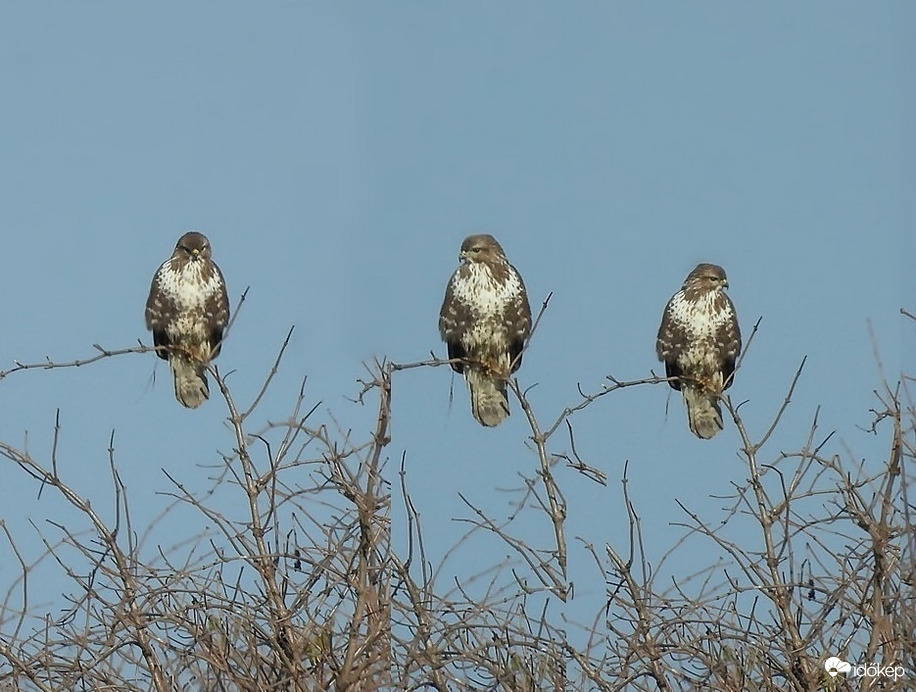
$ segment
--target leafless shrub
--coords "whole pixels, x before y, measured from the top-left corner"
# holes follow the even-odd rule
[[[107,514],[78,492],[56,461],[57,431],[48,459],[36,459],[25,449],[0,441],[6,473],[19,472],[75,511],[79,521],[50,519],[49,527],[34,527],[46,547],[42,565],[60,570],[70,585],[58,616],[43,616],[31,606],[42,587],[19,547],[24,539],[0,524],[18,578],[7,584],[0,614],[0,690],[423,690],[784,690],[902,689],[916,677],[915,543],[909,486],[916,456],[916,414],[908,375],[876,392],[873,433],[887,440],[887,458],[862,462],[835,451],[815,412],[802,446],[791,454],[771,449],[772,435],[788,411],[803,362],[766,430],[748,430],[738,404],[724,400],[740,436],[741,471],[732,478],[718,515],[681,504],[680,537],[673,546],[644,545],[640,513],[625,471],[618,487],[579,454],[574,423],[579,412],[627,389],[664,384],[663,376],[608,381],[550,418],[536,411],[519,380],[509,383],[531,434],[523,458],[531,461],[507,517],[465,496],[464,535],[456,549],[495,539],[505,547],[508,559],[458,570],[429,561],[420,514],[413,505],[409,463],[391,461],[391,394],[407,371],[427,371],[449,363],[438,358],[403,365],[382,360],[368,367],[355,405],[374,407],[374,425],[360,436],[333,424],[313,424],[304,382],[283,423],[268,422],[260,409],[285,354],[284,343],[260,391],[247,406],[240,406],[225,379],[212,369],[226,412],[232,452],[215,457],[212,487],[193,487],[169,472],[170,492],[159,497],[161,521],[178,511],[201,519],[167,549],[149,545],[132,522],[130,500],[119,475],[114,436],[108,448],[113,510]],[[570,539],[568,489],[572,474],[603,487],[629,525],[628,539],[621,545],[576,530]],[[906,669],[907,678],[830,676],[823,662],[828,656]],[[105,358],[149,351],[143,344],[74,361],[17,364],[1,376],[60,367],[95,366]],[[597,585],[601,598],[591,605],[592,622],[573,626],[563,610],[577,590]],[[717,559],[686,574],[667,567],[699,540],[713,549]],[[567,562],[575,550],[593,564],[592,585],[570,584]],[[537,539],[522,538],[516,523],[521,515],[533,516],[540,528]],[[391,543],[392,489],[399,498],[393,517],[405,539]],[[219,510],[213,494],[232,493],[235,511]]]
[[[250,432],[249,420],[278,367],[283,350],[252,407],[240,412],[222,376],[212,371],[227,409],[234,453],[224,457],[216,485],[232,487],[244,500],[245,511],[235,518],[210,506],[211,488],[192,489],[169,475],[174,488],[169,512],[182,505],[194,508],[215,532],[191,534],[175,553],[143,554],[131,521],[127,496],[119,478],[112,445],[110,461],[117,512],[108,522],[59,475],[55,459],[43,465],[22,450],[0,443],[0,453],[41,484],[57,492],[80,512],[85,528],[53,523],[61,534],[57,542],[46,540],[49,559],[55,559],[73,584],[66,613],[27,632],[29,566],[20,560],[23,600],[20,612],[3,611],[0,653],[6,665],[1,680],[12,689],[225,690],[371,690],[386,687],[389,679],[388,544],[388,498],[382,477],[390,407],[385,387],[379,388],[377,427],[365,441],[357,442],[321,426],[310,428],[303,386],[288,422]],[[318,513],[309,502],[318,494],[334,511]],[[302,470],[312,471],[313,487],[298,486]],[[7,532],[11,549],[18,555],[15,539]]]

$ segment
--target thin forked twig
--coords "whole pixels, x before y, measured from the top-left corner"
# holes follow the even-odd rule
[[[14,367],[7,370],[0,371],[0,380],[14,373],[26,370],[42,369],[46,370],[81,367],[114,356],[136,353],[158,352],[157,347],[147,346],[138,340],[139,346],[111,350],[104,348],[98,344],[91,345],[98,353],[94,356],[63,362],[55,362],[48,356],[43,362],[23,363],[17,360],[14,361]]]

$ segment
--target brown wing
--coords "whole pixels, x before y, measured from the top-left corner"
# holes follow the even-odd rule
[[[209,321],[210,343],[212,350],[211,358],[217,357],[220,352],[225,328],[228,324],[230,313],[226,285],[219,267],[212,260],[208,260],[208,270],[216,275],[218,282],[218,288],[211,293],[206,302],[206,317]]]
[[[446,342],[449,359],[455,361],[451,363],[452,370],[463,374],[464,366],[462,361],[467,359],[468,354],[461,344],[461,340],[466,331],[470,326],[473,315],[470,307],[456,298],[454,287],[455,283],[461,280],[460,269],[452,277],[448,284],[444,300],[440,310],[439,327],[441,338]]]
[[[676,318],[673,305],[679,296],[675,295],[666,306],[657,335],[656,350],[658,358],[665,363],[666,377],[679,379],[669,379],[669,386],[676,390],[681,390],[680,378],[684,375],[681,369],[677,364],[677,360],[685,347],[687,340],[683,327]]]
[[[168,353],[163,349],[171,345],[167,332],[168,327],[174,318],[176,309],[174,303],[161,287],[160,282],[162,273],[169,270],[168,266],[164,263],[154,275],[146,304],[145,313],[146,325],[148,329],[152,330],[154,346],[161,349],[156,352],[158,357],[168,360]]]
[[[722,292],[716,307],[723,311],[728,317],[722,321],[716,335],[716,344],[722,344],[719,351],[719,356],[723,381],[725,390],[731,386],[737,359],[741,351],[742,344],[739,325],[734,307],[729,297]]]
[[[506,324],[510,338],[509,347],[513,373],[518,370],[522,362],[523,351],[531,331],[532,323],[532,317],[526,289],[520,274],[513,266],[508,265],[510,270],[518,280],[519,288],[514,300],[506,312]]]

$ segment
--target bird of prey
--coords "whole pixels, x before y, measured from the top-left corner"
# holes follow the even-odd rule
[[[718,398],[732,383],[736,361],[741,350],[741,337],[735,308],[724,290],[729,285],[724,269],[718,265],[701,263],[688,274],[681,288],[669,301],[664,311],[657,337],[656,350],[659,360],[664,362],[671,387],[682,392],[687,411],[690,430],[699,438],[710,439],[724,427]]]
[[[180,237],[171,257],[160,266],[153,278],[145,311],[146,327],[153,331],[153,339],[159,357],[168,361],[173,372],[175,395],[180,404],[189,408],[197,408],[210,396],[206,372],[207,365],[220,353],[224,331],[229,319],[228,298],[224,279],[220,270],[212,258],[210,244],[205,235],[193,230]]]
[[[492,427],[498,425],[509,415],[507,385],[508,377],[520,367],[524,348],[531,329],[531,313],[524,283],[519,273],[508,261],[502,247],[491,234],[468,236],[462,243],[459,256],[460,264],[449,281],[439,317],[439,329],[442,340],[446,342],[452,369],[464,375],[470,392],[472,415],[482,426]]]

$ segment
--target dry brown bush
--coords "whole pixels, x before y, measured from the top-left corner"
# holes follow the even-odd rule
[[[303,389],[283,424],[258,420],[261,395],[242,411],[218,371],[212,370],[230,426],[232,454],[219,455],[216,488],[190,488],[171,475],[171,497],[161,499],[163,518],[176,508],[192,509],[200,519],[168,549],[147,550],[132,523],[129,499],[119,477],[113,442],[109,453],[116,517],[106,521],[58,470],[55,458],[36,459],[23,448],[2,441],[3,473],[23,473],[46,493],[52,492],[78,512],[79,523],[50,522],[57,532],[41,532],[47,550],[43,563],[60,571],[71,584],[59,617],[39,617],[30,607],[43,585],[32,578],[37,565],[22,558],[21,540],[3,524],[8,552],[20,565],[0,612],[0,690],[420,690],[825,690],[900,689],[916,684],[913,503],[909,486],[916,458],[916,416],[909,376],[883,385],[877,393],[873,431],[887,442],[886,458],[865,463],[826,452],[830,438],[816,418],[795,453],[772,452],[766,443],[790,406],[792,388],[768,429],[753,436],[732,401],[724,402],[741,437],[742,472],[735,475],[722,515],[703,514],[683,504],[678,543],[650,551],[666,557],[653,567],[641,534],[640,509],[631,501],[626,474],[618,491],[607,487],[629,521],[629,542],[614,546],[596,536],[573,543],[592,558],[595,582],[604,596],[587,631],[570,634],[562,605],[574,596],[568,580],[567,500],[561,485],[569,473],[606,485],[605,475],[578,456],[573,422],[578,412],[628,388],[663,384],[665,379],[609,380],[595,394],[585,395],[544,424],[516,381],[510,384],[529,427],[534,463],[519,505],[541,515],[544,541],[537,546],[515,534],[513,520],[492,516],[468,500],[466,543],[495,536],[513,557],[456,578],[429,564],[422,525],[411,499],[409,468],[390,458],[392,394],[405,371],[443,366],[436,358],[417,364],[378,363],[368,368],[357,405],[374,407],[374,425],[361,434],[311,423]],[[823,665],[827,654],[906,668],[906,679],[829,677]],[[660,580],[667,562],[697,539],[713,547],[720,558],[691,574]],[[0,374],[89,364],[116,355],[149,351],[144,347],[99,353],[81,362],[22,365]],[[231,518],[210,504],[215,489],[234,494],[240,514]],[[754,541],[734,540],[734,524],[753,527]],[[393,515],[406,539],[391,541]],[[269,388],[283,355],[283,348],[261,392]],[[472,577],[487,588],[465,589]],[[392,489],[404,501],[391,508]]]

